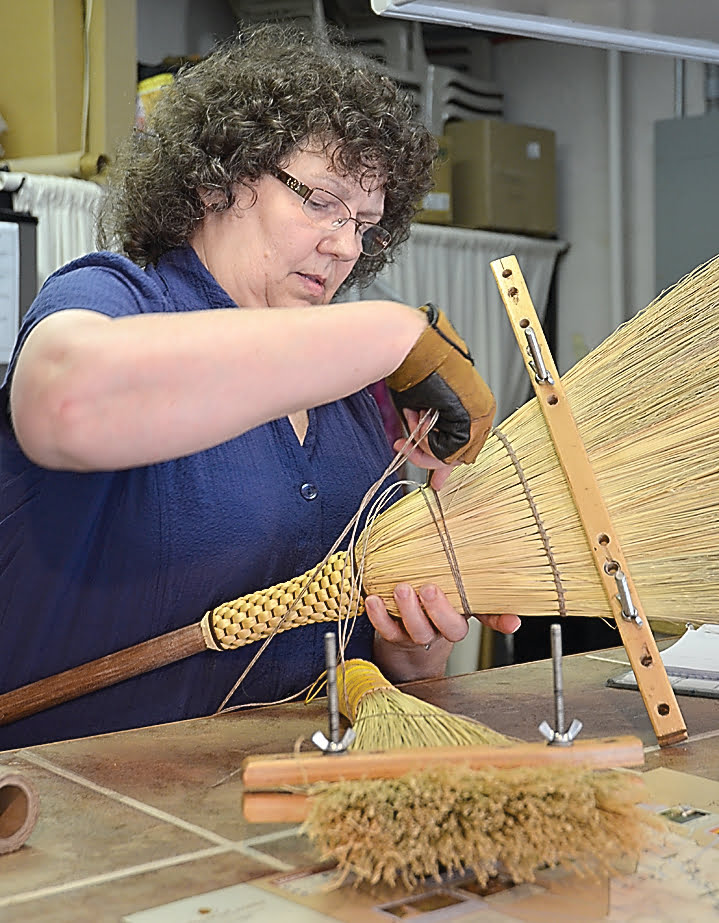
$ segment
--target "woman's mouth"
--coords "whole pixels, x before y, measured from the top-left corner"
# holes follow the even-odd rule
[[[324,293],[326,281],[324,277],[317,275],[298,272],[297,274],[304,282],[306,286],[313,294],[320,295]]]

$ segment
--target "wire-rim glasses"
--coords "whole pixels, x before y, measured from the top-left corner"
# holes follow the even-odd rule
[[[332,231],[339,230],[349,221],[353,221],[360,236],[362,253],[368,256],[379,256],[391,243],[391,235],[387,230],[376,224],[361,221],[353,217],[349,208],[338,196],[321,188],[310,188],[279,168],[274,175],[302,199],[302,209],[304,213],[314,225]]]

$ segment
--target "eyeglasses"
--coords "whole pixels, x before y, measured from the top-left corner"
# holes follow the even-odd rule
[[[321,188],[310,188],[282,170],[276,170],[274,175],[290,189],[303,199],[302,208],[304,213],[314,225],[332,231],[340,229],[350,220],[356,224],[356,233],[360,233],[362,253],[369,256],[377,256],[388,247],[392,239],[391,234],[379,225],[360,221],[352,216],[349,207],[338,197],[332,193]]]

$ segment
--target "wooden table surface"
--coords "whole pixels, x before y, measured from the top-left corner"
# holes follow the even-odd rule
[[[40,796],[40,817],[24,847],[0,857],[0,921],[115,921],[132,912],[257,878],[275,869],[303,868],[314,860],[309,846],[291,827],[250,825],[242,817],[239,766],[247,755],[289,751],[298,738],[308,739],[317,728],[326,731],[325,700],[272,707],[0,753],[0,772],[17,771],[34,784]],[[717,700],[679,696],[679,701],[690,735],[688,742],[659,750],[639,692],[606,688],[604,680],[621,672],[625,652],[621,649],[564,658],[565,713],[568,723],[574,716],[582,720],[586,738],[635,733],[646,745],[646,768],[665,767],[719,781],[719,704]],[[451,712],[472,716],[501,732],[528,740],[539,740],[537,728],[543,719],[553,723],[551,661],[541,661],[404,686],[404,690]]]

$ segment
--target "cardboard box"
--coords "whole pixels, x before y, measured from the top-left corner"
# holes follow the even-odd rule
[[[478,228],[540,236],[555,236],[557,232],[556,195],[555,134],[551,130],[510,123],[494,118],[449,122],[445,130],[452,143],[452,191],[454,224],[459,227]]]
[[[90,6],[79,0],[22,0],[4,4],[2,29],[0,33],[0,110],[8,126],[0,141],[9,160],[82,151],[84,138],[86,149],[110,155],[118,140],[131,130],[134,118],[136,87],[136,0],[94,0]],[[88,10],[92,12],[89,24],[88,125],[85,139],[82,125],[84,101],[84,43],[85,15]]]
[[[439,146],[438,156],[434,165],[434,184],[432,189],[424,198],[421,211],[417,215],[415,220],[424,223],[444,225],[449,225],[453,224],[451,139],[446,136],[441,136],[437,138]]]
[[[76,0],[26,0],[22,3],[4,4],[2,36],[0,40],[0,109],[9,128],[1,140],[8,158],[61,153],[80,149],[82,113],[83,45],[83,15],[81,3]]]

